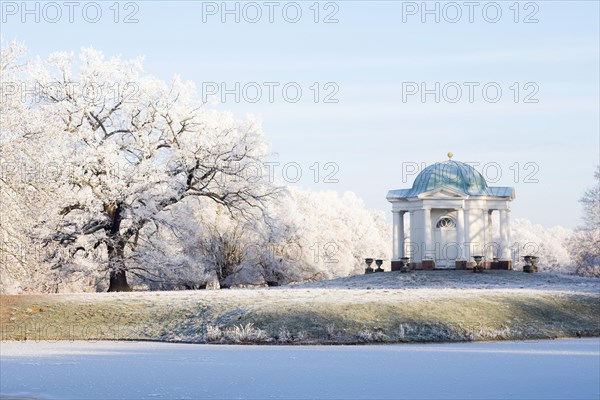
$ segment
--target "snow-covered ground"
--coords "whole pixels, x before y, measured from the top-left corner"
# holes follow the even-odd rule
[[[1,335],[3,340],[26,340],[33,341],[47,339],[78,340],[98,339],[111,340],[148,340],[202,343],[344,344],[370,342],[444,342],[482,340],[521,340],[530,339],[598,336],[600,279],[546,274],[527,274],[517,271],[487,271],[479,275],[468,271],[420,271],[408,274],[390,272],[354,276],[326,281],[270,288],[157,292],[87,293],[20,296],[2,296],[0,309]],[[245,329],[246,334],[228,334],[249,326],[257,329]]]
[[[510,271],[498,270],[487,270],[483,273],[476,274],[469,270],[435,270],[431,271],[416,271],[407,274],[396,272],[375,273],[366,275],[358,275],[297,285],[291,285],[286,287],[312,288],[375,289],[412,289],[416,288],[435,289],[517,289],[581,291],[600,293],[600,279],[596,278],[562,274],[538,273],[530,274],[515,270]]]
[[[298,347],[290,346],[217,346],[139,342],[1,342],[0,347],[0,396],[30,397],[42,399],[190,398],[354,398],[531,399],[597,399],[600,395],[600,338],[545,341],[415,345],[333,346]]]

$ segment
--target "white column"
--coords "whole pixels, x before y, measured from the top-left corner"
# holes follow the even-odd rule
[[[423,245],[424,247],[422,254],[425,256],[432,253],[432,240],[431,217],[431,208],[423,208],[423,219],[424,241]]]
[[[471,209],[464,209],[464,241],[463,245],[464,253],[464,257],[467,261],[471,261],[471,234],[470,217]]]
[[[393,260],[398,260],[404,256],[404,240],[405,242],[404,233],[404,211],[392,211],[393,215]]]
[[[466,257],[464,247],[465,240],[464,219],[464,212],[462,208],[456,209],[457,213],[456,221],[457,235],[457,240],[460,251],[459,258],[463,259]]]
[[[405,233],[404,220],[404,216],[405,212],[401,210],[400,214],[399,223],[399,258],[401,258],[405,256]]]
[[[511,260],[512,259],[511,248],[511,223],[510,218],[511,210],[507,208],[506,213],[506,253],[505,258],[506,256],[507,260]]]
[[[392,210],[392,221],[393,225],[392,230],[392,260],[398,260],[398,248],[400,247],[400,243],[398,243],[398,238],[399,234],[398,229],[400,225],[400,212]]]
[[[485,234],[485,254],[483,255],[488,261],[492,261],[492,258],[494,258],[494,238],[492,235],[492,210],[484,210],[484,215],[486,227]]]
[[[502,209],[499,211],[500,215],[500,242],[501,250],[500,259],[507,260],[510,255],[509,242],[509,236],[508,229],[509,231],[508,213],[508,209]]]
[[[487,219],[487,224],[488,246],[487,253],[486,257],[491,261],[493,259],[494,255],[494,251],[495,245],[493,242],[493,237],[492,218],[492,214],[493,210],[489,209],[491,210],[488,210]]]
[[[483,235],[481,235],[483,238],[483,242],[481,245],[481,251],[478,253],[485,257],[485,246],[488,242],[488,226],[487,211],[488,210],[484,209],[483,210],[479,210],[481,217],[481,222],[483,225]]]
[[[414,233],[415,225],[416,225],[415,221],[416,221],[414,213],[416,212],[414,211],[409,211],[409,239],[410,239],[407,247],[405,242],[405,257],[413,258],[414,257],[413,250],[413,245],[412,241],[414,241],[416,236]]]

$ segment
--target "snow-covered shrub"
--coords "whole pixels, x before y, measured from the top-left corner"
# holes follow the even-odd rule
[[[282,327],[278,330],[276,341],[281,344],[285,344],[290,343],[293,341],[293,337],[291,333],[286,328]]]
[[[265,343],[272,342],[273,340],[266,331],[255,327],[253,323],[249,323],[244,325],[237,325],[230,328],[223,329],[218,326],[207,325],[206,332],[204,339],[207,343],[227,343],[250,344]]]
[[[251,344],[256,343],[262,343],[271,342],[273,339],[263,330],[255,327],[253,323],[249,323],[245,325],[237,325],[224,331],[224,337],[228,342],[239,343],[247,343]]]
[[[587,276],[600,277],[600,228],[594,228],[596,229],[584,230],[579,230],[573,233],[566,241],[566,245],[568,248],[571,256],[576,264],[576,272],[578,275]]]
[[[223,332],[221,330],[218,326],[208,325],[207,326],[207,330],[205,338],[205,341],[209,343],[216,343],[220,342],[223,336]]]

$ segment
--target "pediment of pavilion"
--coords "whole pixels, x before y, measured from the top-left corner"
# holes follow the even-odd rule
[[[452,187],[447,186],[443,186],[433,190],[419,194],[417,197],[420,199],[466,199],[470,197],[462,192]]]

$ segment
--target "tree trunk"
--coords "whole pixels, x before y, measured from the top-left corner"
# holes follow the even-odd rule
[[[131,289],[127,282],[126,271],[122,270],[115,271],[110,271],[110,281],[109,285],[108,292],[116,292],[131,291]]]
[[[116,240],[116,244],[108,246],[108,259],[110,274],[110,276],[108,292],[132,291],[127,281],[126,270],[124,262],[124,253],[125,243],[121,240]]]
[[[120,205],[105,205],[105,210],[110,218],[111,224],[108,233],[110,240],[107,245],[110,276],[108,292],[115,292],[132,291],[127,281],[126,270],[124,261],[125,247],[126,242],[120,233],[120,225],[122,220],[121,209]]]

